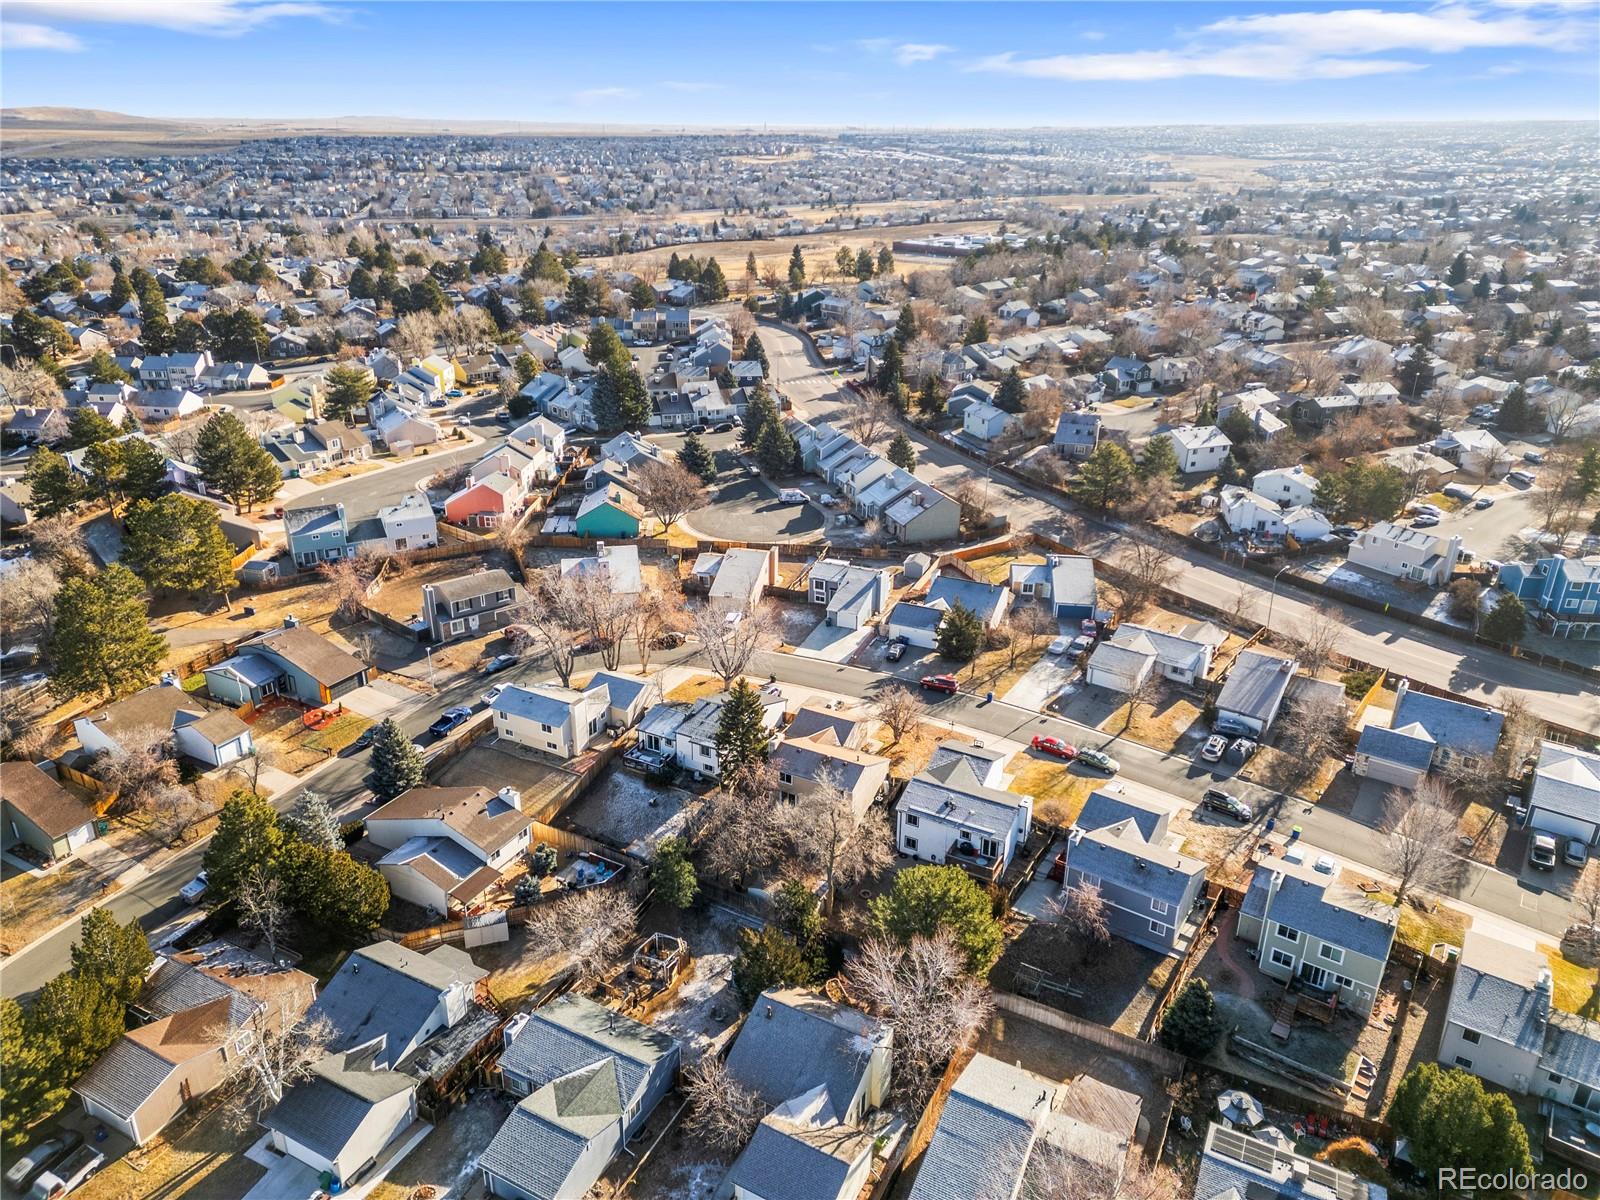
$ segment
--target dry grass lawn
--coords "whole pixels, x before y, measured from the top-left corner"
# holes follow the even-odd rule
[[[1128,702],[1120,706],[1098,726],[1104,732],[1123,734],[1140,743],[1164,751],[1172,751],[1186,730],[1201,718],[1200,708],[1188,698],[1173,696],[1159,704],[1138,703],[1133,714],[1132,723],[1128,724]]]
[[[390,464],[383,461],[366,461],[357,463],[343,465],[306,477],[310,482],[320,485],[327,484],[379,470]]]
[[[1238,778],[1275,790],[1282,790],[1279,784],[1300,774],[1300,766],[1276,747],[1262,746],[1237,774]],[[1327,756],[1312,775],[1294,786],[1296,794],[1311,802],[1320,798],[1345,765],[1341,757]]]
[[[898,742],[888,742],[889,733],[885,728],[881,739],[869,741],[865,749],[891,759],[891,777],[909,779],[925,767],[938,743],[948,738],[958,737],[953,731],[945,727],[921,723]]]
[[[1397,940],[1402,943],[1425,954],[1436,944],[1445,943],[1460,947],[1471,922],[1466,914],[1433,901],[1433,912],[1423,912],[1408,901],[1400,910]],[[1372,894],[1375,900],[1390,904],[1394,903],[1394,894],[1378,892]]]
[[[1013,774],[1007,789],[1017,794],[1033,796],[1035,819],[1063,827],[1070,826],[1077,818],[1098,781],[1094,778],[1073,774],[1063,761],[1022,751],[1014,756],[1006,766]]]
[[[73,1194],[83,1200],[146,1200],[155,1196],[165,1200],[217,1200],[241,1197],[265,1172],[242,1155],[260,1131],[240,1135],[227,1127],[228,1106],[217,1104],[189,1122],[181,1118],[154,1141],[107,1166]]]
[[[974,574],[992,584],[1004,584],[1008,582],[1010,566],[1017,563],[1041,563],[1046,560],[1042,554],[1002,552],[968,560],[965,564]]]
[[[1553,1004],[1557,1009],[1593,1019],[1600,1019],[1600,969],[1583,967],[1564,958],[1557,947],[1545,944],[1538,947],[1550,963],[1554,980]]]
[[[669,702],[678,703],[690,703],[696,700],[717,695],[725,690],[722,680],[717,676],[702,674],[697,674],[681,682],[665,693],[664,699]]]

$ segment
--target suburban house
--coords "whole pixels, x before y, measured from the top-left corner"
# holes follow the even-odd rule
[[[514,787],[426,787],[413,787],[374,811],[366,820],[368,837],[374,845],[389,852],[377,862],[394,895],[442,914],[455,913],[469,908],[499,881],[500,874],[528,848],[531,819],[521,811],[521,795]]]
[[[1252,480],[1251,491],[1286,508],[1309,506],[1314,503],[1318,480],[1304,469],[1300,464],[1258,472]]]
[[[323,562],[335,561],[351,556],[355,550],[349,539],[344,505],[340,503],[311,505],[286,510],[283,517],[288,551],[296,566],[301,568],[314,567]]]
[[[479,1010],[476,1000],[479,986],[489,973],[474,965],[469,955],[460,948],[444,944],[425,952],[383,940],[353,950],[317,997],[307,1013],[309,1019],[326,1019],[334,1032],[330,1051],[353,1049],[383,1039],[372,1058],[373,1067],[397,1068],[438,1033],[454,1028]]]
[[[508,436],[508,444],[543,449],[554,461],[563,458],[566,452],[567,431],[561,425],[547,417],[537,416],[515,428]]]
[[[711,605],[728,612],[748,612],[756,605],[768,587],[775,587],[779,580],[777,547],[767,549],[733,548],[721,553],[701,553],[692,566],[692,575],[697,585],[704,589]]]
[[[1498,586],[1522,600],[1542,629],[1556,637],[1585,639],[1600,638],[1600,554],[1571,559],[1559,553],[1530,564],[1511,562],[1500,568]]]
[[[236,361],[216,363],[202,370],[198,379],[198,386],[209,391],[237,391],[262,389],[270,386],[271,376],[261,364]]]
[[[1258,737],[1266,732],[1278,714],[1298,665],[1297,661],[1254,650],[1242,650],[1235,657],[1215,703],[1217,716],[1212,725],[1219,730]]]
[[[580,558],[563,558],[559,565],[560,574],[563,578],[574,575],[595,577],[604,580],[612,595],[638,596],[643,590],[642,575],[637,545],[609,545],[602,542],[597,544],[593,555]]]
[[[886,536],[904,543],[951,540],[959,536],[961,523],[961,505],[955,500],[930,484],[918,482],[881,508],[880,514]]]
[[[1360,533],[1348,550],[1348,562],[1384,574],[1438,589],[1450,582],[1460,555],[1462,542],[1459,536],[1444,537],[1422,530],[1402,526],[1382,520]]]
[[[1151,393],[1155,387],[1150,366],[1138,359],[1126,356],[1112,356],[1099,374],[1108,394],[1118,396],[1132,394],[1146,395]]]
[[[860,629],[870,624],[888,603],[893,587],[894,569],[859,566],[836,559],[823,558],[815,561],[806,577],[809,603],[825,606],[825,625],[846,629]]]
[[[1332,524],[1322,512],[1311,506],[1286,507],[1249,489],[1233,485],[1222,487],[1219,496],[1219,510],[1230,531],[1258,538],[1292,537],[1303,544],[1321,540],[1331,534]]]
[[[667,702],[656,705],[647,712],[639,723],[637,750],[654,761],[675,763],[678,768],[692,772],[696,778],[715,777],[720,773],[716,744],[722,709],[728,698],[728,692],[701,698],[689,704]],[[760,689],[759,696],[763,711],[763,726],[774,730],[782,719],[784,708],[783,694],[775,684]]]
[[[392,1143],[409,1134],[417,1138],[430,1127],[418,1123],[417,1077],[377,1062],[386,1041],[381,1034],[365,1044],[325,1055],[310,1067],[308,1076],[287,1088],[278,1103],[260,1119],[275,1150],[299,1161],[317,1175],[327,1175],[333,1188],[344,1188],[360,1178]]]
[[[1371,723],[1363,728],[1353,765],[1354,773],[1413,790],[1431,767],[1440,766],[1468,773],[1487,768],[1498,744],[1504,718],[1501,712],[1449,698],[1432,696],[1412,688],[1406,679],[1397,684],[1397,698],[1388,729]]]
[[[883,794],[887,782],[890,763],[888,759],[842,743],[835,728],[824,728],[805,736],[790,735],[771,752],[769,761],[777,773],[778,798],[789,803],[804,804],[821,783],[840,788],[848,797],[858,823],[873,802]]]
[[[983,443],[989,443],[1002,436],[1009,428],[1020,420],[1016,415],[987,402],[978,401],[967,406],[962,416],[962,431],[967,437]]]
[[[1094,887],[1107,907],[1109,930],[1127,940],[1165,954],[1182,956],[1196,932],[1187,917],[1204,895],[1206,863],[1178,852],[1182,838],[1170,833],[1171,808],[1151,798],[1142,799],[1104,789],[1092,792],[1068,836],[1063,889]]]
[[[867,1188],[874,1156],[881,1156],[880,1141],[903,1134],[903,1121],[879,1110],[886,1101],[892,1066],[893,1029],[851,1008],[836,1004],[817,993],[775,988],[758,997],[727,1058],[729,1074],[771,1107],[714,1194],[720,1200],[853,1200]]]
[[[8,851],[19,845],[30,847],[41,860],[47,863],[65,858],[96,837],[95,815],[92,809],[64,786],[43,767],[24,761],[0,762],[0,846]]]
[[[574,521],[574,530],[578,536],[594,538],[623,538],[630,539],[639,537],[645,513],[638,500],[628,488],[613,484],[587,493],[580,502]]]
[[[921,603],[930,606],[953,608],[959,604],[976,614],[986,629],[998,628],[1008,612],[1014,595],[1006,585],[979,582],[956,574],[941,573],[933,579]]]
[[[1600,844],[1600,754],[1549,741],[1542,741],[1527,800],[1527,813],[1523,820],[1524,828],[1558,837],[1576,838],[1588,845]]]
[[[638,677],[603,670],[595,673],[584,688],[584,692],[604,692],[605,706],[605,726],[621,730],[630,728],[637,723],[649,705],[660,701],[660,682],[658,676]]]
[[[370,667],[326,638],[300,626],[296,619],[287,615],[282,628],[265,632],[240,646],[235,655],[203,671],[211,696],[228,704],[260,703],[272,695],[281,695],[312,707],[325,705],[367,684]]]
[[[430,505],[421,492],[407,492],[397,503],[379,508],[375,517],[358,522],[351,532],[351,539],[358,551],[381,542],[384,549],[391,553],[432,547],[438,544],[438,522]]]
[[[871,730],[873,719],[861,712],[811,704],[799,708],[785,730],[786,738],[809,738],[820,733],[831,734],[830,743],[854,749],[862,748]]]
[[[530,1013],[517,1015],[506,1027],[498,1068],[503,1089],[522,1098],[476,1161],[490,1195],[515,1200],[557,1200],[586,1194],[619,1151],[638,1133],[674,1082],[680,1062],[680,1046],[672,1037],[576,994],[568,994]]]
[[[1511,458],[1503,443],[1491,433],[1484,429],[1444,430],[1430,445],[1432,452],[1455,464],[1468,475],[1481,480],[1488,480],[1504,476],[1511,466]]]
[[[476,637],[480,632],[501,628],[511,622],[514,609],[523,599],[522,590],[503,568],[476,571],[458,578],[424,585],[422,589],[422,614],[430,639],[438,644],[464,637]]]
[[[1019,847],[1026,841],[1032,824],[1033,799],[1001,788],[1000,760],[984,757],[982,749],[948,741],[942,743],[927,767],[910,780],[895,805],[897,850],[923,862],[959,865],[986,882],[998,879]]]
[[[1261,1200],[1271,1197],[1294,1200],[1387,1200],[1387,1189],[1286,1147],[1259,1139],[1250,1132],[1212,1123],[1208,1128],[1193,1195],[1194,1200]]]
[[[139,362],[136,372],[141,389],[193,389],[200,385],[202,373],[214,364],[209,350],[197,352],[146,356]]]
[[[1201,427],[1184,424],[1155,435],[1168,437],[1177,456],[1180,472],[1184,474],[1212,473],[1219,469],[1231,450],[1232,441],[1214,425]]]
[[[188,693],[171,677],[167,680],[74,719],[74,732],[84,750],[91,754],[123,754],[136,746],[138,740],[153,733],[170,734],[176,752],[213,768],[255,753],[252,730],[233,712]]]
[[[1398,910],[1310,866],[1281,859],[1257,866],[1240,907],[1236,937],[1255,945],[1257,966],[1262,972],[1287,984],[1293,983],[1318,998],[1329,997],[1367,1013],[1374,1004],[1397,928]]]
[[[127,406],[139,420],[154,423],[165,422],[189,417],[204,411],[206,406],[202,397],[187,388],[151,388],[134,393]]]
[[[1059,1085],[1039,1075],[980,1053],[971,1058],[951,1088],[907,1200],[966,1200],[980,1196],[1016,1197],[1020,1192],[1034,1146],[1046,1126]]]
[[[585,750],[601,735],[607,723],[608,695],[605,689],[576,690],[552,685],[508,684],[491,704],[495,733],[507,741],[566,760]]]
[[[65,409],[57,408],[22,407],[16,409],[6,426],[6,432],[15,442],[42,445],[53,445],[67,439],[70,431],[69,418]]]
[[[1512,1092],[1535,1097],[1550,1107],[1550,1134],[1558,1140],[1572,1140],[1583,1146],[1582,1126],[1600,1119],[1600,1024],[1553,1007],[1554,977],[1549,960],[1541,952],[1503,942],[1486,933],[1468,930],[1458,959],[1437,1059],[1442,1065],[1461,1068]]]
[[[1097,448],[1101,434],[1102,419],[1097,413],[1070,411],[1060,413],[1052,442],[1054,452],[1063,457],[1079,459],[1086,458]]]
[[[383,393],[369,401],[367,408],[368,420],[377,437],[391,450],[397,453],[408,452],[416,446],[435,444],[444,437],[442,427],[410,404],[389,393]]]
[[[302,971],[264,962],[236,948],[227,946],[177,958],[158,956],[128,1014],[138,1025],[124,1033],[72,1088],[88,1114],[142,1146],[195,1101],[224,1082],[229,1058],[252,1038],[291,1029],[312,1002],[316,980]]]
[[[444,503],[444,515],[447,522],[458,527],[484,530],[496,528],[507,519],[513,519],[520,514],[527,499],[527,487],[520,474],[504,470],[494,470],[481,476],[475,475],[462,487],[447,497]]]
[[[1047,602],[1053,616],[1060,620],[1080,620],[1094,617],[1098,609],[1094,560],[1088,557],[1050,554],[1043,563],[1013,563],[1009,569],[1009,584],[1019,595]]]
[[[1217,649],[1225,640],[1226,634],[1210,622],[1194,622],[1175,634],[1125,621],[1092,651],[1086,670],[1086,683],[1124,694],[1135,691],[1157,668],[1164,677],[1185,685],[1192,685],[1209,673]]]
[[[312,474],[338,465],[366,460],[370,456],[371,443],[366,434],[356,427],[337,421],[320,421],[272,430],[262,438],[262,445],[273,456],[286,479]]]

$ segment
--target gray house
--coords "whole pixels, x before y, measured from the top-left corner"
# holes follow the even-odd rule
[[[870,623],[887,605],[893,588],[894,569],[857,566],[841,560],[822,558],[813,565],[807,577],[808,597],[811,603],[825,606],[825,624],[847,629],[859,629]]]
[[[367,684],[370,667],[324,637],[300,626],[293,616],[287,617],[283,628],[267,631],[239,647],[237,654],[203,671],[211,697],[231,705],[258,703],[273,695],[284,695],[312,707],[324,705]]]
[[[1094,413],[1065,411],[1060,415],[1052,443],[1054,450],[1059,456],[1078,459],[1087,458],[1098,446],[1101,430],[1101,417]]]
[[[1120,937],[1164,954],[1182,955],[1192,938],[1195,928],[1186,919],[1204,893],[1206,863],[1182,854],[1169,844],[1170,812],[1162,806],[1098,790],[1090,796],[1069,834],[1064,887],[1095,886],[1108,909],[1110,929]]]
[[[930,484],[920,483],[883,506],[880,513],[886,535],[905,543],[952,540],[960,536],[961,508],[959,503]]]
[[[1504,722],[1503,714],[1495,710],[1421,692],[1401,679],[1389,729],[1369,725],[1363,729],[1353,767],[1355,774],[1413,789],[1432,766],[1450,766],[1469,772],[1487,764],[1494,754]]]
[[[423,617],[431,640],[440,643],[473,636],[510,624],[513,608],[523,600],[523,591],[505,570],[497,568],[477,571],[458,578],[424,586],[422,590]]]
[[[1059,620],[1080,620],[1093,617],[1097,609],[1096,578],[1094,560],[1090,557],[1049,554],[1043,563],[1015,563],[1010,566],[1008,583],[1021,595],[1049,602],[1053,615]]]
[[[0,765],[0,845],[7,849],[20,844],[28,846],[46,860],[63,859],[96,837],[95,815],[88,805],[61,785],[56,778],[34,763],[21,761],[8,761]]]
[[[1600,840],[1600,754],[1543,740],[1533,778],[1524,825],[1528,828],[1554,836],[1576,838],[1590,846]]]
[[[283,517],[287,540],[287,549],[297,567],[305,568],[348,557],[355,552],[349,540],[349,530],[343,503],[308,506],[286,510]]]
[[[1058,1084],[1022,1068],[979,1054],[968,1063],[952,1087],[909,1194],[910,1200],[967,1200],[981,1196],[1017,1196],[1034,1145],[1049,1120]]]
[[[477,1161],[490,1194],[514,1200],[557,1200],[586,1194],[627,1140],[636,1135],[674,1082],[680,1059],[679,1043],[668,1035],[571,993],[534,1012],[514,1019],[504,1031],[505,1048],[499,1063],[504,1088],[523,1097]]]
[[[1216,701],[1217,717],[1213,724],[1218,731],[1259,737],[1268,729],[1279,712],[1298,665],[1297,661],[1253,650],[1242,650],[1236,657]]]
[[[1398,910],[1338,881],[1335,875],[1292,862],[1275,860],[1257,867],[1239,911],[1237,937],[1256,946],[1258,968],[1269,976],[1367,1012],[1373,1006],[1397,928]]]

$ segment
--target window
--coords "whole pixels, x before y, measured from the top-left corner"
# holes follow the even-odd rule
[[[1291,969],[1292,970],[1295,964],[1295,960],[1293,956],[1279,948],[1273,948],[1271,952],[1271,961],[1275,965]]]
[[[1170,912],[1170,906],[1167,902],[1157,899],[1151,899],[1150,906],[1152,912],[1158,914],[1165,915]]]
[[[779,779],[780,783],[788,784],[793,782],[792,774],[788,772],[779,772]]]
[[[909,813],[904,816],[904,821],[907,826],[915,827],[919,825],[920,819],[918,815],[914,813]]]
[[[906,837],[902,839],[904,847],[909,851],[915,851],[918,846],[917,839],[910,837]]]
[[[1344,950],[1326,943],[1322,943],[1319,947],[1319,953],[1320,957],[1336,964],[1341,964],[1344,957]]]
[[[547,734],[553,732],[553,726],[547,724],[541,723],[541,731]]]
[[[1333,977],[1337,987],[1341,989],[1349,989],[1354,987],[1354,981],[1341,975],[1335,974]]]
[[[1286,941],[1297,942],[1299,937],[1298,931],[1281,923],[1276,923],[1276,935]]]
[[[1479,1044],[1481,1039],[1481,1035],[1478,1031],[1470,1029],[1463,1029],[1461,1037],[1464,1041],[1470,1044]]]
[[[1454,1065],[1466,1070],[1471,1070],[1472,1066],[1472,1060],[1466,1058],[1458,1055],[1454,1059]]]
[[[1554,1073],[1549,1073],[1549,1082],[1553,1084],[1559,1084],[1563,1081],[1563,1077],[1561,1075]]]
[[[1150,933],[1165,937],[1169,930],[1168,926],[1157,920],[1152,919],[1149,924]]]
[[[798,798],[797,794],[791,791],[779,791],[779,797],[781,801],[792,804],[797,802]]]
[[[449,622],[449,633],[452,635],[460,635],[464,630],[464,623],[460,620],[453,620]]]

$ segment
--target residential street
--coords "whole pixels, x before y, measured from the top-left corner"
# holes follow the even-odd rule
[[[1483,703],[1500,703],[1508,692],[1521,692],[1548,720],[1600,735],[1600,692],[1590,680],[1552,670],[1354,608],[1332,605],[1343,614],[1345,629],[1337,648],[1347,654]],[[1287,633],[1306,624],[1318,604],[1330,604],[1283,581],[1275,594],[1253,574],[1236,575],[1199,554],[1179,552],[1183,565],[1178,589],[1198,600],[1226,609],[1233,607],[1242,588],[1253,598],[1256,614],[1265,617],[1270,604],[1272,629]],[[1024,492],[1000,477],[987,480],[975,464],[933,440],[919,435],[917,474],[940,487],[953,487],[963,478],[976,477],[990,489],[991,507],[1008,515],[1015,530],[1059,536],[1062,513],[1071,509],[1068,501],[1050,492]],[[850,402],[801,336],[779,325],[763,322],[760,331],[777,383],[791,397],[797,414],[806,419],[828,419]],[[1121,551],[1122,534],[1108,529],[1086,539],[1082,549],[1113,561]]]

